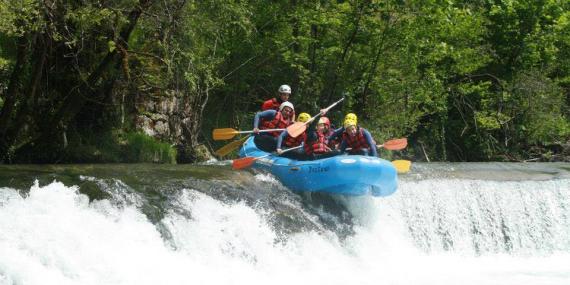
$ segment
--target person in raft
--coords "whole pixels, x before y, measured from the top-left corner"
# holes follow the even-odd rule
[[[268,110],[256,113],[254,121],[253,131],[255,135],[254,142],[259,149],[268,152],[272,152],[276,150],[277,142],[277,138],[281,133],[283,131],[263,132],[259,132],[260,130],[267,129],[284,129],[293,123],[293,119],[294,107],[292,103],[288,102],[284,102],[280,104],[279,111],[272,110]],[[259,126],[262,119],[261,127]]]
[[[306,135],[304,143],[304,156],[300,157],[299,160],[313,160],[326,158],[338,155],[341,153],[337,150],[330,148],[328,145],[327,137],[325,132],[326,128],[326,122],[330,122],[327,117],[323,117],[322,111],[315,118],[315,120],[310,124],[306,131]]]
[[[318,124],[322,123],[324,127],[323,132],[325,136],[326,143],[329,148],[335,150],[333,149],[337,149],[337,147],[340,142],[340,138],[341,138],[340,134],[336,134],[338,132],[342,133],[343,129],[340,128],[336,130],[332,128],[331,129],[331,124],[329,119],[326,117],[322,117],[320,118],[321,122]]]
[[[329,132],[328,141],[331,148],[337,149],[340,147],[340,143],[342,140],[342,134],[343,134],[345,130],[344,126],[340,125],[342,126]],[[357,123],[358,123],[356,114],[352,113],[349,113],[345,116],[344,121],[349,120],[353,120]]]
[[[342,134],[342,140],[340,146],[340,152],[348,151],[349,154],[360,155],[377,156],[376,144],[369,131],[365,129],[358,126],[356,118],[345,118],[343,126],[345,130]],[[351,150],[347,150],[348,147]]]
[[[298,159],[303,156],[303,152],[304,152],[303,148],[293,150],[283,153],[283,144],[288,148],[290,148],[302,145],[304,141],[306,136],[306,132],[304,132],[300,135],[295,138],[289,136],[288,131],[283,131],[277,140],[277,147],[276,151],[281,156],[293,159]],[[296,121],[304,123],[311,119],[311,116],[307,113],[300,113]]]
[[[291,95],[291,90],[292,90],[290,86],[286,84],[279,86],[277,93],[278,93],[278,97],[276,97],[269,99],[265,101],[264,102],[261,107],[261,111],[271,110],[275,110],[278,111],[280,106],[282,102],[288,102]],[[293,118],[295,118],[295,114],[293,111]]]

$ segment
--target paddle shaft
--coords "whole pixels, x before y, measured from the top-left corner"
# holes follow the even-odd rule
[[[377,148],[381,148],[384,146],[382,145],[376,145]],[[350,148],[347,148],[344,150],[348,151],[352,150],[352,148],[348,147]]]
[[[376,145],[377,148],[385,148],[389,150],[399,150],[404,149],[407,145],[407,139],[403,138],[401,139],[394,139],[387,141],[383,144]],[[345,150],[352,150],[352,148],[348,148]]]
[[[271,153],[269,154],[258,157],[246,157],[234,160],[232,163],[232,168],[235,169],[242,169],[250,166],[254,164],[256,160],[270,156],[275,154]],[[303,146],[297,146],[299,147],[295,147],[284,150],[281,154],[292,150],[301,148]]]
[[[332,108],[344,100],[344,97],[332,104],[328,107],[324,109],[318,114],[314,116],[306,122],[302,123],[301,122],[297,122],[287,128],[287,131],[290,137],[296,138],[298,136],[306,130],[306,126],[312,122],[316,119],[316,116],[325,114]]]
[[[259,133],[266,132],[285,131],[284,130],[286,129],[262,129],[264,130],[259,130]],[[245,134],[254,133],[254,131],[252,130],[250,131],[240,131],[237,133],[241,134]]]
[[[335,102],[326,108],[324,109],[318,114],[314,116],[306,122],[304,124],[305,126],[309,124],[315,120],[315,119],[319,114],[322,115],[326,114],[329,110],[344,100],[345,99],[344,97],[339,100]]]
[[[292,150],[299,149],[303,147],[301,144],[300,146],[298,146],[286,149],[281,152],[281,154],[277,154],[278,156],[284,153],[288,152]],[[255,158],[257,159],[267,157],[271,155],[276,155],[273,153],[271,153],[269,154]]]

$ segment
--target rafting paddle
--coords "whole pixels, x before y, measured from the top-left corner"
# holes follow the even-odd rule
[[[407,140],[406,138],[402,138],[400,139],[395,139],[387,141],[383,144],[379,145],[376,145],[378,149],[379,148],[384,148],[388,150],[400,150],[404,149],[407,145]],[[352,150],[352,148],[346,148],[347,151]]]
[[[238,134],[245,134],[254,133],[254,131],[253,130],[249,131],[239,131],[232,128],[222,128],[218,129],[214,129],[212,133],[213,139],[216,140],[226,140],[230,139],[234,137]],[[282,131],[286,129],[265,129],[258,132],[261,132],[259,133],[266,132]]]
[[[245,136],[245,137],[238,140],[236,140],[224,146],[216,151],[215,154],[218,156],[225,156],[241,146],[250,136]]]
[[[293,138],[296,138],[306,130],[306,126],[313,121],[318,114],[309,119],[307,122],[297,122],[293,124],[288,127],[287,128],[288,135]],[[332,108],[344,100],[344,97],[332,104],[328,107],[322,110],[319,114],[325,114]]]
[[[389,140],[385,142],[381,145],[377,145],[377,148],[384,148],[388,150],[400,150],[406,148],[407,144],[407,138],[402,138],[400,139],[395,139]]]
[[[396,169],[398,173],[406,173],[410,171],[411,165],[411,161],[407,160],[393,160],[392,163]]]
[[[242,169],[250,166],[254,164],[256,160],[267,157],[271,155],[275,155],[272,153],[258,157],[246,157],[233,160],[232,164],[232,168],[236,170]],[[289,151],[301,148],[302,146],[298,146],[296,147],[290,148],[282,151],[281,155],[282,154]]]

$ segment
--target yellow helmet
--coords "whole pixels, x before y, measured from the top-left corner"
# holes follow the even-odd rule
[[[304,111],[302,114],[301,112],[297,118],[297,121],[300,122],[304,123],[311,119],[311,117],[308,113],[304,113]]]
[[[345,119],[345,123],[348,120],[353,120],[356,124],[358,121],[356,114],[352,113],[348,113],[347,115],[346,113]]]
[[[344,128],[348,128],[350,126],[355,126],[357,125],[357,121],[356,120],[352,120],[349,118],[344,120],[344,125],[343,123]]]

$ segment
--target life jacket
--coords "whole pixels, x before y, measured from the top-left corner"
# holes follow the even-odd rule
[[[285,120],[281,112],[278,111],[275,116],[273,120],[269,121],[263,121],[262,123],[262,127],[259,129],[284,129],[288,127],[288,126],[292,124],[291,119]],[[271,135],[275,137],[279,136],[281,133],[280,131],[276,131],[274,132],[270,132]]]
[[[358,127],[357,134],[353,137],[350,136],[345,130],[342,135],[342,138],[345,142],[346,140],[347,148],[351,148],[353,149],[349,152],[354,152],[358,151],[362,149],[369,149],[370,147],[363,133],[363,128]]]
[[[305,141],[304,148],[305,152],[308,156],[314,153],[316,154],[320,154],[328,152],[327,149],[326,139],[325,135],[319,132],[316,132],[317,136],[317,140],[314,141],[310,144],[307,143],[307,136],[305,136],[305,138],[304,143]]]
[[[295,138],[294,138],[288,135],[286,137],[284,141],[284,144],[288,147],[295,147],[301,145],[301,143],[305,141],[306,133],[303,133]]]
[[[262,111],[271,110],[275,110],[278,112],[279,112],[279,108],[282,102],[280,102],[277,98],[273,98],[268,100],[267,100],[262,104],[261,109]],[[293,111],[292,114],[292,118],[295,118],[295,111]],[[262,119],[259,121],[263,124],[265,120],[263,119]]]
[[[274,110],[279,111],[280,104],[282,104],[276,99],[278,98],[274,98],[267,100],[262,104],[261,109],[263,111],[270,110]]]

